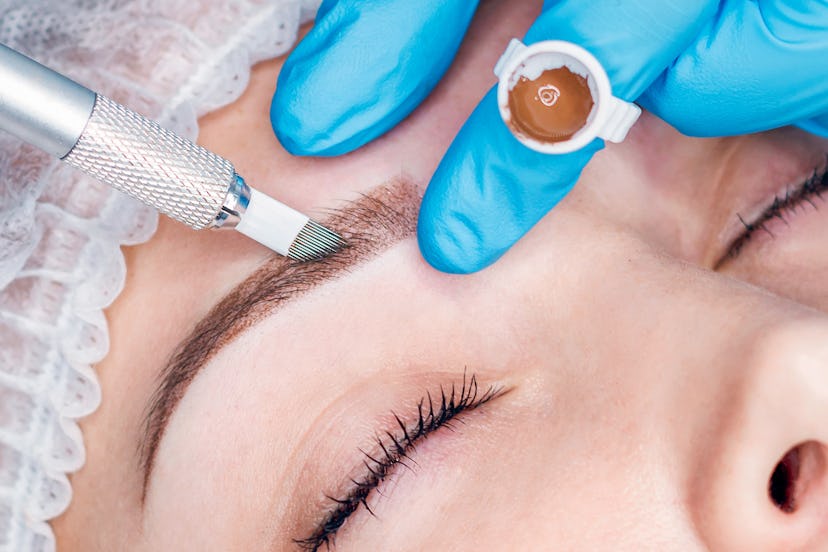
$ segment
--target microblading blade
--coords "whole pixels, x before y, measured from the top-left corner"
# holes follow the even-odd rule
[[[250,200],[236,229],[281,254],[298,261],[309,261],[316,260],[332,255],[344,247],[346,243],[339,235],[299,212],[251,187]]]
[[[337,234],[313,220],[309,219],[294,240],[289,249],[288,256],[293,259],[303,261],[319,259],[326,257],[342,249],[345,245],[345,241]]]

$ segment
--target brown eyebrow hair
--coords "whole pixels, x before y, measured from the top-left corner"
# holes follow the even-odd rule
[[[160,383],[151,397],[144,423],[144,430],[139,443],[139,462],[143,475],[142,504],[146,497],[156,455],[170,418],[191,383],[207,362],[240,334],[254,325],[285,303],[346,272],[352,267],[369,259],[402,240],[414,235],[421,196],[416,185],[407,177],[399,177],[335,211],[323,223],[346,239],[347,246],[334,255],[316,262],[302,263],[279,257],[269,260],[221,299],[178,346],[159,376]]]

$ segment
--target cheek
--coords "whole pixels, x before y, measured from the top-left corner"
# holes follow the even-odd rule
[[[694,549],[692,531],[680,508],[676,508],[675,482],[670,480],[661,463],[634,451],[640,448],[621,432],[601,431],[553,406],[523,386],[458,424],[455,432],[443,430],[420,445],[412,456],[411,469],[399,468],[384,486],[369,499],[375,518],[363,511],[353,516],[337,536],[337,550],[415,549],[420,550],[489,550],[495,542],[500,550],[546,549],[552,541],[561,549],[605,549],[607,542],[626,543],[622,548],[637,549],[648,547]]]

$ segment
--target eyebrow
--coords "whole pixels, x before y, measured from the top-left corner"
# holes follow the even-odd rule
[[[159,377],[159,384],[150,400],[139,445],[140,467],[143,473],[142,503],[146,497],[158,449],[172,415],[192,382],[209,360],[239,335],[269,315],[282,305],[339,276],[397,243],[415,234],[421,196],[417,187],[409,178],[400,176],[332,213],[323,223],[338,233],[347,241],[347,246],[334,255],[318,261],[304,263],[277,256],[256,270],[220,300],[177,347]]]

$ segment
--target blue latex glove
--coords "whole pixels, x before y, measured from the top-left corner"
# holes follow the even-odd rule
[[[630,102],[640,97],[641,104],[689,134],[720,135],[762,130],[796,122],[811,131],[828,134],[828,4],[823,0],[624,0],[559,0],[545,2],[543,12],[523,39],[526,44],[548,39],[568,40],[589,49],[606,68],[615,95]],[[353,150],[391,129],[426,97],[451,63],[477,5],[469,0],[326,0],[320,9],[316,26],[288,59],[281,73],[271,112],[273,127],[285,147],[296,155],[337,155]],[[592,155],[604,145],[597,140],[579,152],[559,156],[539,154],[522,146],[501,122],[494,89],[488,93],[457,136],[430,183],[420,214],[418,237],[423,256],[436,268],[450,272],[474,272],[495,261],[568,193]]]

